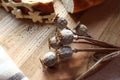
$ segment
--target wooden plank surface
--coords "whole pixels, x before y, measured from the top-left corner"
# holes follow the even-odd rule
[[[89,53],[82,53],[74,55],[72,60],[65,62],[60,65],[59,64],[59,68],[55,70],[51,70],[46,73],[47,72],[44,72],[42,67],[39,61],[39,59],[45,52],[49,51],[48,46],[47,39],[54,33],[55,27],[54,25],[45,25],[43,26],[39,24],[32,23],[31,21],[25,20],[17,19],[12,15],[8,13],[7,13],[2,9],[0,9],[0,43],[6,50],[11,57],[22,71],[28,76],[30,80],[48,80],[49,77],[49,80],[73,80],[76,76],[80,74],[86,70],[86,66],[85,68],[81,70],[81,64],[83,64],[87,63],[89,55],[85,55]],[[76,19],[81,21],[81,23],[83,23],[88,26],[89,30],[89,34],[90,34],[97,39],[104,40],[102,41],[107,41],[114,44],[120,45],[119,42],[119,34],[118,34],[120,29],[119,26],[120,17],[119,13],[120,7],[119,5],[120,1],[118,0],[106,0],[104,4],[101,5],[90,9],[84,13],[81,17],[70,15],[66,12],[63,6],[59,0],[55,0],[55,7],[56,13],[59,13],[59,15],[67,19],[69,23],[68,25],[70,28],[74,28],[76,22],[75,21],[75,19]],[[75,47],[80,47],[81,45],[72,45]],[[85,46],[86,48],[86,45],[82,45],[83,48]],[[117,26],[117,28],[114,28],[114,26]],[[68,65],[69,65],[69,67],[65,66]],[[73,17],[75,17],[76,18],[74,19]],[[88,58],[83,58],[86,57]],[[74,62],[74,67],[73,65]],[[112,6],[111,4],[112,2]]]

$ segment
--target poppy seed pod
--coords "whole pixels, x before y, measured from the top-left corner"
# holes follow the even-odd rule
[[[75,31],[76,30],[77,35],[82,36],[86,36],[88,31],[88,29],[85,25],[81,24],[80,24],[76,27]]]
[[[57,52],[58,52],[60,60],[62,60],[62,61],[70,59],[72,57],[73,51],[71,48],[72,47],[66,46],[62,46],[64,47],[59,48]]]
[[[68,23],[67,20],[61,17],[57,17],[55,20],[55,25],[59,27],[61,29],[65,28],[65,26],[66,28]]]
[[[57,40],[55,35],[54,37],[53,37],[49,39],[49,43],[50,47],[54,48],[55,49],[59,47],[59,44],[57,44]]]
[[[61,44],[68,44],[72,43],[73,39],[74,39],[74,35],[72,31],[68,29],[65,29],[65,28],[59,32],[59,36],[58,36]]]
[[[51,67],[55,65],[57,61],[57,57],[55,53],[53,52],[49,52],[47,53],[43,56],[42,60],[44,64],[45,65],[49,67]]]

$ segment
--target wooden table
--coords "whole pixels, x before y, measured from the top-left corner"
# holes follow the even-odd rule
[[[48,38],[53,35],[55,30],[55,26],[53,25],[43,25],[32,23],[31,21],[27,20],[17,19],[12,15],[11,14],[6,12],[2,9],[0,9],[0,43],[5,49],[11,57],[15,62],[20,69],[28,76],[30,80],[72,80],[78,75],[85,71],[87,69],[82,69],[80,68],[82,63],[88,60],[88,58],[84,58],[83,60],[83,57],[87,57],[84,55],[89,53],[82,53],[78,55],[74,55],[72,60],[65,62],[59,66],[59,69],[55,70],[50,70],[49,72],[45,73],[39,61],[39,58],[43,56],[42,55],[48,51],[49,51],[48,46]],[[72,29],[74,28],[76,24],[76,20],[80,20],[81,22],[82,23],[88,26],[89,30],[89,34],[96,38],[96,39],[100,39],[100,40],[109,42],[110,43],[115,44],[120,46],[120,27],[119,29],[120,23],[119,24],[120,18],[120,4],[119,6],[120,0],[107,0],[101,5],[90,9],[86,11],[80,16],[79,14],[71,15],[66,12],[62,4],[59,0],[55,0],[55,7],[56,13],[59,13],[59,16],[63,17],[67,19],[69,23],[68,26]],[[78,45],[73,45],[73,46],[77,47],[81,47]],[[71,67],[67,67],[68,64]]]

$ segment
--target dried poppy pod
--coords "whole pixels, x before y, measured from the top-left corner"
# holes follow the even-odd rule
[[[73,42],[73,40],[76,40],[86,38],[92,38],[88,33],[87,35],[87,30],[88,30],[86,26],[82,24],[80,25],[75,28],[76,30],[76,32],[74,32],[68,28],[63,28],[65,29],[59,30],[57,32],[56,38],[59,44],[60,43],[63,45],[69,44]]]
[[[57,51],[57,53],[59,57],[59,59],[63,61],[66,60],[71,59],[73,54],[73,53],[84,52],[90,52],[103,51],[103,52],[106,51],[116,51],[120,50],[120,48],[91,48],[79,49],[75,49],[71,50],[73,49],[69,46],[61,46]],[[102,54],[102,53],[101,52],[101,54]]]
[[[71,30],[64,28],[64,29],[58,32],[58,37],[57,35],[58,42],[59,40],[61,44],[68,44],[72,43],[72,42],[74,38],[74,34]]]
[[[79,12],[87,9],[93,6],[95,6],[103,2],[105,0],[61,0],[63,4],[68,12],[73,13]]]
[[[58,42],[56,36],[53,36],[53,37],[49,39],[49,47],[51,48],[52,47],[54,49],[58,49],[61,45],[62,47],[62,44]]]
[[[49,47],[55,48],[55,50],[58,46],[56,36],[55,36],[49,39]]]
[[[53,23],[54,20],[52,19],[54,19],[56,15],[55,14],[53,3],[53,0],[2,0],[1,3],[2,3],[2,7],[4,7],[6,11],[8,11],[15,15],[17,18],[21,18],[32,19],[33,22],[48,23]]]
[[[50,52],[46,53],[43,57],[41,61],[42,61],[43,65],[46,65],[44,66],[50,67],[54,66],[57,62],[57,57],[55,53],[53,52]]]
[[[65,28],[67,28],[68,21],[65,19],[61,17],[58,17],[58,15],[54,21],[54,23],[58,28],[62,29]]]
[[[78,25],[77,25],[76,29],[75,27],[76,33],[77,35],[82,36],[87,36],[88,34],[87,35],[88,29],[84,24],[80,24]]]
[[[73,50],[72,51],[71,47],[67,46],[64,46],[60,47],[57,51],[57,52],[59,56],[60,60],[63,60],[61,61],[67,60],[72,58]]]
[[[57,51],[53,52],[49,52],[45,54],[41,60],[41,62],[44,66],[48,67],[52,67],[57,63],[59,62],[57,61],[64,61],[72,58],[73,53],[84,52],[90,52],[103,51],[103,52],[106,51],[111,51],[109,52],[114,51],[119,51],[120,49],[120,48],[90,48],[80,49],[76,49],[72,50],[72,48],[68,46],[61,46]]]

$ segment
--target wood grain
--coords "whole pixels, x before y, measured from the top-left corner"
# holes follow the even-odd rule
[[[22,71],[28,76],[30,80],[71,80],[75,79],[78,75],[83,73],[84,72],[88,69],[88,66],[85,66],[83,65],[88,63],[90,54],[85,52],[86,53],[75,54],[71,60],[61,63],[58,66],[57,64],[57,68],[52,70],[44,71],[41,64],[40,65],[39,59],[45,52],[49,51],[48,46],[48,41],[47,41],[50,36],[54,35],[55,27],[57,26],[51,25],[43,25],[35,23],[30,22],[32,21],[27,20],[17,19],[12,15],[11,14],[6,12],[2,9],[0,9],[0,43],[6,50],[11,57]],[[120,29],[118,29],[120,24],[119,23],[120,19],[118,11],[120,6],[119,5],[120,1],[116,0],[110,0],[108,1],[106,0],[104,4],[101,5],[90,9],[83,14],[82,15],[81,17],[76,17],[76,19],[81,21],[81,23],[83,23],[88,26],[89,30],[89,34],[90,34],[97,39],[103,40],[104,41],[108,41],[111,43],[119,45],[119,34],[118,34]],[[56,13],[60,15],[59,16],[63,17],[67,19],[69,23],[68,26],[72,29],[75,27],[76,23],[74,19],[73,20],[73,16],[68,14],[62,4],[59,0],[55,0],[54,6],[55,8]],[[88,45],[72,45],[72,46],[77,48],[89,47]],[[91,61],[91,65],[89,67],[93,64],[95,63]],[[113,27],[116,26],[116,28]],[[111,4],[112,2],[112,6]],[[112,38],[111,36],[112,34]]]

